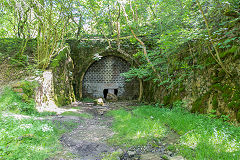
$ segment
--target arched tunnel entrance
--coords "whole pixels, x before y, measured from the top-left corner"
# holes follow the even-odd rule
[[[87,70],[84,76],[83,81],[83,88],[82,89],[83,97],[99,98],[100,97],[107,98],[107,94],[110,93],[114,94],[120,99],[137,99],[139,95],[139,81],[137,80],[133,80],[129,82],[128,81],[126,82],[124,77],[120,75],[120,74],[128,71],[131,65],[125,60],[119,57],[113,56],[106,56],[97,61],[95,61]]]

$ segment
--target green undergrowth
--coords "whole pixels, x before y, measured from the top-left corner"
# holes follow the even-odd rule
[[[94,99],[90,98],[86,97],[88,98],[84,98],[80,101],[84,102],[93,103],[94,101]]]
[[[62,150],[62,146],[59,141],[60,136],[64,133],[75,128],[78,124],[73,121],[59,121],[41,120],[37,118],[42,117],[56,115],[56,113],[52,112],[46,112],[38,113],[35,107],[34,101],[25,101],[20,95],[9,88],[5,88],[0,97],[0,159],[8,160],[9,159],[23,159],[44,160],[53,157],[55,157],[58,152]],[[25,118],[21,115],[29,115],[29,118]],[[21,117],[21,119],[14,118],[14,116]]]
[[[4,117],[0,114],[0,159],[28,159],[43,160],[53,156],[56,151],[61,150],[61,146],[58,140],[59,136],[67,130],[60,130],[53,125],[53,123],[47,121],[37,120],[33,118],[25,119],[16,119],[12,117]]]
[[[156,138],[160,138],[166,135],[167,129],[164,125],[157,120],[153,120],[151,116],[144,118],[142,118],[136,111],[138,110],[133,110],[133,112],[129,112],[124,110],[125,109],[121,109],[119,110],[115,110],[108,113],[109,116],[113,116],[115,120],[113,124],[113,128],[116,133],[109,141],[109,143],[116,145],[118,145],[124,147],[129,147],[133,145],[143,145],[147,144],[147,142]]]
[[[5,88],[3,92],[0,96],[0,111],[10,111],[16,113],[20,113],[29,115],[33,114],[37,114],[37,111],[35,107],[35,103],[33,99],[28,99],[27,103],[26,100],[25,102],[21,95],[15,92],[10,88]]]
[[[37,112],[36,108],[35,107],[35,102],[33,98],[26,98],[18,93],[14,92],[11,88],[8,87],[4,88],[2,95],[1,93],[0,96],[0,109],[1,113],[2,111],[14,113],[18,114],[31,115],[40,117],[45,116],[52,116],[57,114],[54,112]],[[31,97],[29,96],[33,94],[25,91],[26,90],[23,86],[23,90],[28,94],[28,97]]]
[[[122,153],[118,151],[116,151],[109,154],[108,152],[108,154],[104,154],[102,160],[119,160],[119,157]]]
[[[81,113],[70,111],[68,111],[63,113],[60,115],[65,116],[74,116],[86,118],[92,118],[92,115],[85,113]]]
[[[122,109],[109,112],[108,114],[114,117],[113,129],[116,133],[114,137],[108,142],[122,146],[128,146],[142,144],[144,145],[148,141],[154,138],[160,138],[165,135],[167,130],[165,126],[167,126],[171,129],[177,132],[180,136],[179,143],[177,146],[179,148],[180,152],[185,158],[190,159],[202,160],[203,159],[213,159],[236,160],[240,159],[240,128],[229,124],[220,119],[211,119],[205,115],[197,114],[193,114],[187,111],[180,107],[176,107],[172,109],[155,107],[151,106],[140,106],[130,112],[128,112]]]

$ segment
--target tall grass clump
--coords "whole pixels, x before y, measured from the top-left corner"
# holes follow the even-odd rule
[[[117,133],[116,137],[118,137],[121,144],[121,140],[127,141],[127,137],[124,137],[124,135],[135,135],[139,132],[141,133],[145,132],[144,137],[155,134],[154,126],[160,126],[157,128],[163,128],[164,124],[165,125],[176,131],[180,136],[179,144],[178,146],[182,155],[188,159],[195,159],[199,160],[206,159],[217,159],[236,160],[240,159],[240,128],[229,124],[220,119],[212,119],[204,115],[197,114],[193,114],[187,111],[180,107],[176,107],[172,109],[155,107],[151,106],[141,106],[129,112],[123,110],[113,111],[111,114],[115,117],[115,121],[113,127]],[[155,124],[151,126],[148,124]]]

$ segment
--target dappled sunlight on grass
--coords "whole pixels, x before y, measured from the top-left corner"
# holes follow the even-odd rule
[[[37,120],[33,117],[26,119],[16,119],[12,117],[2,117],[0,114],[0,159],[34,159],[38,160],[41,159],[45,159],[51,156],[58,150],[62,147],[61,146],[58,140],[60,133],[61,135],[65,130],[60,130],[56,128],[52,123],[45,121],[41,120]]]
[[[152,106],[140,106],[130,112],[122,110],[113,111],[108,114],[111,115],[115,118],[115,122],[113,123],[113,127],[116,133],[116,135],[109,141],[115,143],[115,144],[127,146],[133,145],[146,144],[148,140],[155,138],[160,138],[166,135],[167,130],[165,126],[166,125],[177,132],[180,136],[178,147],[180,151],[180,153],[188,159],[217,159],[236,160],[240,159],[240,128],[229,124],[225,122],[220,119],[212,119],[204,115],[190,113],[182,108],[178,107],[171,109],[154,107]]]
[[[112,111],[108,114],[114,116],[115,120],[114,125],[113,123],[113,128],[116,132],[116,133],[113,138],[109,140],[110,143],[125,146],[138,145],[142,145],[146,144],[149,140],[156,138],[159,138],[165,136],[167,130],[162,124],[151,118],[147,119],[140,117],[134,115],[129,112],[122,110],[118,110],[116,111]]]
[[[186,133],[185,135],[181,136],[180,144],[183,145],[185,145],[193,149],[195,149],[199,142],[200,142],[201,134],[193,133],[189,134],[191,133]]]

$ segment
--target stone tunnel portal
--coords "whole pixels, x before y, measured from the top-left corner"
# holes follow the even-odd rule
[[[124,80],[126,79],[122,76],[120,74],[128,71],[131,65],[125,60],[119,57],[113,56],[107,56],[102,58],[98,61],[95,61],[87,70],[84,76],[83,81],[83,97],[99,98],[100,97],[106,98],[107,94],[110,93],[115,94],[120,99],[126,99],[130,100],[133,99],[137,99],[139,95],[139,81],[137,80],[133,80],[129,82]]]

